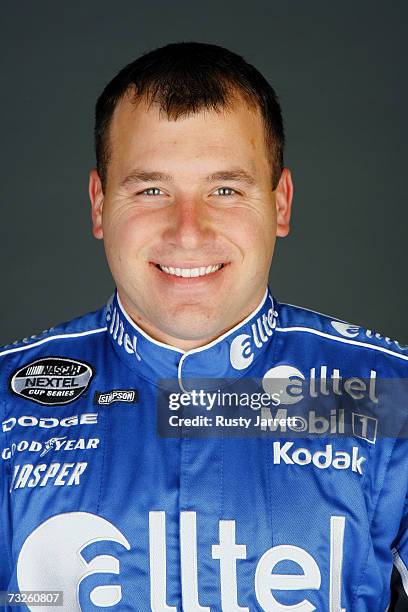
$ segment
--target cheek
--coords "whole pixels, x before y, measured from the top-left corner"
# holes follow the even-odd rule
[[[246,214],[244,214],[231,218],[229,224],[229,234],[233,240],[248,252],[252,250],[253,254],[260,253],[264,253],[272,248],[276,231],[276,227],[273,215],[263,215],[246,210]]]
[[[105,242],[113,257],[118,258],[121,254],[132,255],[136,256],[145,247],[157,236],[158,229],[157,224],[152,221],[152,215],[141,214],[139,212],[129,212],[126,214],[114,215],[107,217],[104,229]]]

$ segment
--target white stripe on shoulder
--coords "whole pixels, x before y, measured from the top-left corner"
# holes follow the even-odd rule
[[[402,584],[407,595],[408,595],[408,571],[406,566],[402,560],[397,550],[392,548],[393,559],[393,563],[396,568],[401,576]]]
[[[34,343],[20,347],[17,347],[0,352],[0,356],[12,353],[30,349],[43,344],[54,340],[80,337],[94,334],[103,332],[107,330],[106,325],[105,327],[89,330],[82,332],[63,334],[48,337]]]
[[[338,317],[328,315],[327,313],[324,313],[308,308],[297,305],[292,304],[283,302],[279,302],[280,305],[287,306],[295,308],[316,314],[323,316],[326,318],[344,323],[348,323],[348,322],[338,318]]]
[[[316,329],[298,326],[293,327],[281,328],[276,327],[274,331],[281,332],[291,332],[293,331],[309,333],[323,337],[334,341],[363,347],[367,348],[388,354],[404,360],[408,361],[408,355],[404,355],[383,347],[372,345],[368,343],[334,336]]]

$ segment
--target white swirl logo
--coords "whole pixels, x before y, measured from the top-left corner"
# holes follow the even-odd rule
[[[91,559],[84,549],[89,545],[102,542],[115,543],[129,550],[130,546],[127,540],[117,528],[104,518],[87,512],[73,512],[56,515],[42,523],[28,536],[21,549],[17,564],[17,578],[20,591],[63,591],[64,609],[74,612],[81,612],[81,592],[88,596],[93,605],[105,607],[117,605],[122,597],[121,586],[117,584],[111,585],[102,582],[111,574],[118,575],[120,571],[118,559],[111,554],[96,554]],[[95,586],[94,581],[88,593],[86,583],[88,576],[100,575],[102,584]],[[38,612],[49,612],[52,608],[48,605],[31,607],[27,604],[29,609]]]
[[[239,334],[232,342],[230,348],[230,358],[231,364],[235,369],[240,370],[247,368],[252,362],[254,357],[251,346],[251,337],[247,334]]]
[[[270,369],[264,374],[262,385],[266,393],[268,393],[271,397],[275,394],[279,395],[280,399],[280,404],[290,405],[298,402],[303,399],[303,395],[302,391],[303,387],[304,375],[295,367],[288,365],[281,365]]]
[[[350,338],[354,338],[359,335],[360,327],[358,326],[338,321],[331,321],[332,327],[340,334],[345,337]]]

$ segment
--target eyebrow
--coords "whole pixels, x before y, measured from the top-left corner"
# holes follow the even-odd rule
[[[135,169],[120,182],[120,187],[127,187],[128,185],[143,182],[174,182],[174,177],[168,174],[162,172],[141,170]],[[239,168],[233,168],[231,169],[218,171],[207,176],[204,180],[210,183],[217,181],[231,181],[245,183],[248,185],[252,185],[256,184],[256,180],[254,176],[246,170]]]

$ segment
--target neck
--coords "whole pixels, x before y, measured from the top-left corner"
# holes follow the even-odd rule
[[[129,319],[135,324],[148,336],[152,339],[160,343],[170,347],[175,348],[183,352],[187,352],[207,345],[219,338],[238,325],[251,315],[261,302],[262,296],[253,303],[249,304],[245,311],[213,333],[205,336],[185,338],[172,335],[154,325],[135,310],[131,308],[125,296],[118,289],[118,298],[123,309],[127,314]],[[262,292],[265,295],[266,288]]]

